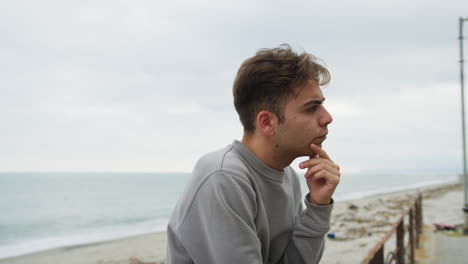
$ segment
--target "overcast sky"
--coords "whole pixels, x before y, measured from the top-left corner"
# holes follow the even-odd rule
[[[332,81],[324,90],[326,106],[334,118],[324,148],[345,172],[443,172],[460,173],[462,166],[458,28],[458,17],[468,15],[468,1],[453,0],[399,1],[270,1],[60,1],[0,1],[0,171],[146,171],[189,172],[200,155],[223,147],[242,136],[242,129],[232,102],[232,83],[239,65],[260,48],[271,48],[287,42],[298,50],[305,50],[322,59],[332,73]]]

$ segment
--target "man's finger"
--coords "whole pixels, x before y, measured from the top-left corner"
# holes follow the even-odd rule
[[[314,144],[310,144],[310,146],[311,150],[312,150],[322,158],[324,158],[330,160],[331,160],[327,153],[321,148],[318,146]]]
[[[330,172],[334,175],[338,176],[339,177],[341,176],[340,172],[334,167],[330,166],[329,164],[322,163],[318,165],[310,168],[309,169],[305,174],[304,176],[306,179],[315,174],[321,171],[326,171]]]
[[[308,160],[307,160],[300,163],[299,166],[302,169],[315,166],[321,163],[325,163],[339,170],[339,166],[332,161],[328,159],[320,158],[313,158]]]
[[[323,170],[311,175],[311,177],[307,180],[317,181],[321,179],[325,179],[328,182],[332,184],[336,187],[340,181],[340,177],[328,171],[324,170]]]

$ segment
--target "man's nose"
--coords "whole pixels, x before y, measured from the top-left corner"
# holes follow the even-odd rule
[[[333,119],[329,112],[324,108],[326,107],[323,107],[323,111],[322,116],[319,122],[320,122],[320,126],[325,126],[329,124],[333,121]]]

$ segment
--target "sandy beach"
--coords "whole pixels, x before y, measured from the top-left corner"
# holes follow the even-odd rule
[[[333,213],[331,230],[335,235],[335,239],[326,238],[326,247],[321,263],[331,264],[346,263],[359,263],[391,227],[398,217],[408,206],[420,191],[423,196],[423,212],[425,225],[430,225],[434,222],[452,224],[461,224],[463,220],[463,213],[461,209],[463,205],[463,184],[453,184],[443,186],[434,186],[374,196],[356,200],[336,203]],[[165,255],[166,237],[165,232],[159,232],[109,241],[76,246],[66,247],[0,260],[0,264],[46,264],[57,263],[80,264],[151,264],[164,263]]]
[[[399,217],[409,206],[419,192],[423,195],[423,223],[425,227],[431,229],[433,223],[459,224],[463,223],[463,184],[453,184],[444,186],[435,186],[375,196],[357,200],[338,203],[335,205],[330,232],[334,232],[337,239],[327,239],[325,250],[321,263],[333,264],[348,263],[359,263],[367,256],[369,252],[383,237],[388,232]],[[385,245],[386,249],[393,249],[395,245],[394,241],[395,235]]]

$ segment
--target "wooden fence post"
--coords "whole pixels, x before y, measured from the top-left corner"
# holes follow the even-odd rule
[[[373,257],[369,263],[370,264],[384,264],[384,245],[382,245],[382,246]]]
[[[414,258],[415,260],[414,251],[414,246],[415,238],[414,240],[415,226],[415,212],[414,214],[415,208],[412,208],[409,213],[409,244],[410,248],[409,257],[409,262],[412,264],[414,264]]]
[[[396,249],[396,253],[397,263],[400,264],[405,264],[405,258],[404,239],[404,219],[403,217],[397,228],[397,232]]]

